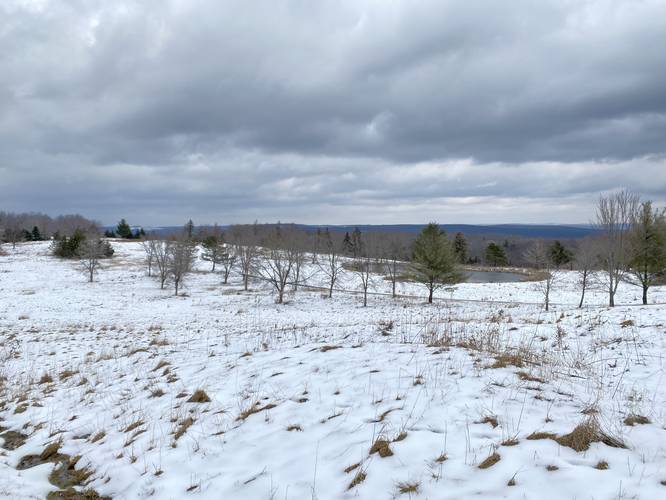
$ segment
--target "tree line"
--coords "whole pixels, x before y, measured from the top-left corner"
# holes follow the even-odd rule
[[[286,291],[306,284],[314,268],[326,281],[327,296],[331,297],[343,272],[353,272],[359,279],[364,305],[375,280],[381,277],[391,283],[392,295],[396,296],[397,283],[406,280],[421,283],[427,288],[429,303],[438,288],[464,281],[463,265],[476,262],[469,257],[467,237],[459,232],[450,239],[436,223],[430,223],[415,237],[403,233],[371,232],[362,233],[358,228],[343,234],[325,227],[307,231],[293,224],[266,224],[234,225],[223,230],[218,226],[197,228],[191,219],[184,225],[181,232],[167,237],[146,233],[142,228],[132,229],[125,219],[120,220],[114,231],[107,231],[106,236],[140,240],[146,255],[148,274],[157,278],[162,289],[171,284],[178,294],[199,253],[202,260],[210,262],[211,271],[220,270],[225,284],[234,270],[239,273],[246,291],[251,279],[260,279],[270,284],[276,293],[278,303],[283,302]],[[581,291],[579,307],[583,306],[587,289],[594,287],[607,292],[609,306],[614,306],[618,286],[622,281],[642,288],[642,302],[647,305],[649,289],[666,278],[666,226],[664,210],[655,208],[651,201],[641,201],[639,196],[627,190],[599,197],[592,223],[596,233],[573,244],[559,241],[532,240],[521,253],[521,263],[540,272],[539,286],[543,291],[545,308],[549,309],[551,293],[557,283],[559,269],[574,269],[578,272]],[[53,254],[62,258],[79,259],[89,278],[93,280],[102,260],[113,256],[113,247],[103,238],[96,224],[80,216],[66,216],[53,219],[39,215],[18,216],[0,212],[2,228],[21,228],[38,218],[51,234]],[[490,241],[486,244],[485,263],[493,268],[509,265],[506,250],[512,243]],[[32,231],[23,230],[24,239],[45,238],[39,225]]]

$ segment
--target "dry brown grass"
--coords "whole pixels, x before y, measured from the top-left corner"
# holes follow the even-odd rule
[[[127,426],[123,431],[123,432],[127,433],[131,432],[144,424],[144,422],[142,419],[138,419]]]
[[[397,483],[397,489],[400,494],[418,494],[420,489],[420,482],[406,481],[408,482],[401,482]]]
[[[578,452],[584,451],[588,450],[591,444],[595,442],[601,442],[611,447],[618,448],[626,448],[625,444],[620,440],[602,431],[596,419],[590,418],[579,424],[571,433],[558,437],[556,440],[559,444],[573,449]]]
[[[607,461],[601,460],[594,466],[595,469],[602,470],[607,470],[609,467],[609,465]]]
[[[498,463],[501,459],[501,458],[500,454],[495,451],[480,463],[478,466],[479,469],[487,469],[493,466]]]
[[[365,471],[361,469],[359,469],[350,483],[347,489],[350,490],[362,483],[367,477],[367,475]]]
[[[440,464],[448,460],[448,456],[444,453],[441,453],[434,461],[437,463],[441,463]]]
[[[525,438],[528,440],[547,440],[545,439],[555,440],[557,439],[557,435],[553,433],[547,432],[534,432],[532,433]]]
[[[187,431],[194,423],[194,419],[192,417],[188,417],[181,421],[178,427],[174,433],[174,441],[178,441]]]
[[[482,424],[489,424],[494,428],[498,427],[499,423],[497,417],[492,415],[489,415],[478,421],[475,423]]]
[[[630,415],[626,417],[623,421],[625,425],[629,426],[640,425],[645,425],[650,423],[650,421],[647,417],[639,415]]]
[[[546,382],[541,378],[524,371],[520,371],[516,373],[516,374],[520,380],[532,382],[542,383]]]
[[[503,446],[512,447],[510,446],[515,446],[519,444],[519,440],[517,438],[513,437],[512,438],[508,438],[504,440],[501,444]]]
[[[341,346],[337,345],[327,345],[323,346],[319,349],[321,352],[325,352],[341,348]]]
[[[495,356],[495,361],[489,368],[495,369],[500,368],[504,368],[508,366],[514,366],[520,368],[522,368],[525,364],[524,356],[520,353],[510,353],[506,352]]]
[[[152,371],[154,372],[169,365],[169,362],[165,360],[160,360],[153,370]]]
[[[344,469],[344,472],[348,474],[349,473],[361,466],[362,465],[361,461],[356,463],[349,466]]]
[[[276,405],[272,403],[269,403],[263,406],[258,402],[252,405],[247,409],[242,411],[237,418],[238,421],[242,421],[245,420],[252,415],[264,411],[272,409],[276,407]]]
[[[550,472],[552,472],[560,469],[559,468],[559,467],[551,464],[551,465],[546,466],[546,470]]]
[[[382,458],[390,457],[394,454],[390,447],[389,441],[383,438],[378,438],[372,445],[369,451],[369,455],[376,453]]]
[[[210,397],[201,389],[197,389],[187,401],[189,403],[207,403],[211,402],[211,401]]]
[[[41,377],[38,382],[40,384],[45,384],[52,383],[53,381],[53,379],[51,375],[47,373],[44,373]]]
[[[95,443],[99,441],[105,437],[106,435],[105,431],[100,431],[96,433],[90,440],[91,443]]]
[[[301,426],[297,424],[292,424],[288,426],[287,426],[286,430],[291,432],[293,431],[297,431],[302,432],[302,430],[303,430]]]

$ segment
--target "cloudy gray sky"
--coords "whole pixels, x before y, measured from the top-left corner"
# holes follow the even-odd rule
[[[0,209],[19,211],[78,212],[110,224],[122,216],[145,225],[178,224],[191,217],[197,222],[297,221],[307,223],[418,223],[587,222],[599,192],[627,187],[666,205],[666,0],[514,0],[507,2],[464,0],[98,0],[3,0],[0,4]]]

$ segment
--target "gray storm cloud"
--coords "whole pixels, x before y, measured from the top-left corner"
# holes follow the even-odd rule
[[[177,223],[189,216],[206,223],[274,219],[329,223],[398,222],[586,222],[597,193],[628,186],[663,204],[666,192],[666,2],[556,1],[531,2],[330,0],[90,2],[86,1],[4,1],[0,7],[0,206],[9,210],[79,211],[108,223],[133,212],[145,224]]]

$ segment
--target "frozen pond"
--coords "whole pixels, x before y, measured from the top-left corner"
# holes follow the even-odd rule
[[[464,271],[467,278],[466,283],[508,283],[525,281],[528,277],[527,275],[513,272],[489,271]]]

